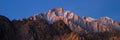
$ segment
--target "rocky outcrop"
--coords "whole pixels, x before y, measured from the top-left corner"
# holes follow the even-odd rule
[[[41,19],[41,18],[46,20],[48,23],[48,24],[52,24],[57,21],[59,20],[63,20],[66,25],[69,26],[72,31],[74,31],[78,32],[83,33],[84,29],[88,31],[87,32],[91,31],[92,32],[100,32],[111,31],[112,30],[113,31],[118,30],[116,31],[120,31],[119,28],[120,30],[120,25],[113,25],[116,23],[115,20],[110,19],[112,18],[106,17],[108,16],[98,18],[98,19],[90,17],[84,16],[80,17],[72,12],[67,10],[65,10],[62,8],[54,8],[48,11],[49,12],[34,15],[26,19],[36,20],[37,19]],[[78,28],[82,30],[77,30],[75,29],[79,29]]]
[[[48,24],[47,20],[46,22],[45,19],[41,19],[33,21],[32,20],[28,20],[24,19],[26,20],[20,21],[13,20],[13,23],[16,30],[15,31],[17,39],[18,40],[69,40],[73,39],[73,40],[78,39],[78,34],[77,34],[70,30],[70,28],[61,20],[57,21],[52,24]],[[72,36],[76,36],[74,38]],[[71,38],[70,36],[71,35]]]
[[[14,28],[12,23],[7,17],[0,15],[0,40],[16,40],[15,33],[14,32]]]
[[[101,17],[97,19],[90,17],[85,17],[87,16],[80,17],[73,13],[74,12],[67,11],[61,8],[54,8],[48,11],[49,12],[34,15],[27,18],[25,18],[18,20],[9,20],[7,17],[0,15],[0,40],[120,40],[120,22],[115,21],[108,17]]]

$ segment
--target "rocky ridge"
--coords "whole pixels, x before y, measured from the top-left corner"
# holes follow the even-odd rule
[[[97,19],[90,17],[88,17],[84,16],[80,17],[74,13],[70,11],[66,10],[65,10],[62,8],[54,8],[45,13],[39,14],[37,14],[28,18],[28,19],[32,20],[36,20],[42,18],[48,21],[50,25],[51,24],[54,23],[54,22],[59,20],[63,20],[65,24],[69,26],[72,31],[74,31],[78,32],[79,31],[80,33],[84,31],[85,28],[87,31],[98,32],[110,31],[114,29],[117,30],[119,30],[120,32],[119,28],[120,30],[120,26],[118,22],[117,24],[116,21],[115,21],[110,18],[105,16],[106,17],[101,17]],[[117,26],[114,25],[115,22]],[[80,30],[77,29],[79,28]]]
[[[84,16],[80,17],[74,13],[70,11],[66,10],[65,10],[62,8],[54,8],[45,13],[36,14],[27,18],[25,18],[18,20],[14,20],[10,21],[7,17],[0,15],[0,40],[119,40],[120,38],[120,32],[119,34],[120,30],[119,30],[120,28],[120,22],[110,19],[112,18],[106,17],[101,17],[97,19],[90,17],[88,17]]]

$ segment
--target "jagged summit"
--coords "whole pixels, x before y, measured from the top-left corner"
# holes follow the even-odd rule
[[[70,11],[66,10],[65,10],[62,8],[54,8],[50,10],[49,11],[44,13],[36,14],[27,18],[25,18],[18,20],[14,20],[10,21],[7,17],[3,16],[0,15],[0,40],[10,40],[8,39],[13,40],[108,40],[112,39],[113,40],[120,39],[120,22],[118,22],[114,20],[111,19],[111,18],[104,16],[106,17],[92,18],[94,17],[84,16],[80,17],[74,13]]]
[[[112,19],[106,16],[98,18],[98,19],[86,16],[79,17],[79,16],[72,12],[68,10],[64,10],[64,9],[60,7],[61,8],[54,8],[45,13],[40,14],[36,14],[30,17],[31,20],[35,20],[40,18],[44,18],[47,19],[51,24],[53,21],[60,20],[64,20],[65,19],[70,20],[77,21],[82,18],[86,21],[89,22],[91,22],[97,20],[110,21],[114,21]],[[32,17],[32,18],[31,19],[31,17]]]
[[[40,18],[44,18],[48,20],[49,21],[60,19],[65,18],[72,20],[77,20],[81,18],[79,16],[72,12],[67,10],[64,10],[64,9],[60,7],[61,8],[54,8],[45,13],[40,14],[36,14],[31,17],[33,17],[32,20],[35,20]],[[81,17],[82,18],[89,22],[97,20],[107,20],[108,21],[109,20],[114,21],[112,19],[106,16],[98,18],[98,19],[90,17],[84,16]]]
[[[47,20],[49,24],[51,24],[57,21],[61,20],[65,22],[65,24],[67,24],[70,28],[72,30],[76,32],[79,32],[77,31],[82,32],[84,32],[82,30],[86,29],[88,30],[86,31],[100,32],[108,31],[113,30],[110,28],[115,28],[113,24],[115,23],[115,21],[108,17],[107,16],[98,18],[98,19],[86,16],[79,17],[79,16],[72,12],[68,10],[64,10],[63,8],[54,8],[45,13],[39,14],[34,15],[28,18],[28,19],[33,20],[41,19],[42,18]],[[75,29],[79,29],[77,28],[81,29],[81,30],[77,30]]]

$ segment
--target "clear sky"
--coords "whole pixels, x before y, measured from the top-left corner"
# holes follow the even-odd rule
[[[33,15],[34,14],[45,12],[47,12],[49,9],[54,8],[61,7],[65,9],[65,10],[69,10],[80,16],[90,16],[96,18],[104,16],[107,16],[115,20],[119,20],[120,22],[120,0],[0,0],[0,15],[4,15],[8,17],[10,19],[16,19],[25,18]]]

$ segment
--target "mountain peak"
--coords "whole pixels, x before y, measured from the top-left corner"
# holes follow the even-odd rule
[[[102,16],[104,17],[100,17],[100,19],[104,19],[111,20],[111,18],[106,16]]]
[[[31,19],[31,20],[37,20],[37,19],[40,19],[42,18],[48,21],[47,21],[49,24],[53,24],[55,22],[60,20],[62,20],[63,22],[65,22],[66,25],[68,25],[72,31],[74,31],[78,32],[78,30],[76,31],[77,27],[82,26],[82,28],[86,28],[87,27],[87,29],[89,29],[89,30],[94,30],[95,31],[96,29],[91,29],[91,27],[89,27],[90,25],[93,26],[93,28],[96,28],[98,24],[99,26],[104,24],[104,26],[108,26],[108,27],[106,27],[106,28],[109,28],[109,26],[111,26],[112,25],[113,28],[115,28],[113,25],[114,24],[114,20],[111,19],[112,19],[106,16],[105,17],[101,17],[97,19],[96,18],[93,18],[88,16],[82,16],[82,17],[79,17],[79,16],[72,12],[71,11],[65,10],[63,8],[54,8],[45,13],[42,13],[42,14],[37,14],[37,15],[35,15],[28,18],[28,19]],[[96,31],[96,32],[104,32],[102,28],[105,28],[103,26],[100,28],[101,31]],[[93,25],[96,25],[95,27]],[[87,23],[87,24],[86,23]],[[88,26],[89,25],[89,26]],[[88,27],[87,26],[88,26]]]
[[[108,24],[113,24],[114,20],[109,17],[106,16],[102,17],[101,17],[97,19],[103,23],[107,24],[110,23]]]
[[[63,40],[61,39],[66,40],[71,40],[68,38],[72,38],[74,40],[78,39],[79,40],[79,39],[83,40],[81,39],[86,40],[93,40],[95,37],[93,36],[97,36],[96,37],[96,40],[100,39],[99,40],[103,39],[108,40],[110,39],[105,39],[107,38],[111,38],[110,34],[111,35],[115,35],[113,36],[113,40],[114,40],[114,37],[117,38],[119,36],[120,28],[120,23],[116,21],[111,19],[111,18],[104,16],[106,17],[102,17],[98,18],[98,19],[87,16],[84,16],[80,17],[74,13],[70,11],[67,11],[62,8],[54,8],[50,10],[49,11],[44,13],[36,14],[27,18],[26,18],[19,20],[11,20],[13,21],[7,20],[9,19],[4,16],[1,16],[0,14],[0,28],[1,34],[0,32],[1,37],[0,39],[7,40],[5,39],[9,39],[13,40],[15,38],[15,40],[18,40],[16,39],[21,40],[56,40],[56,39],[60,40],[58,39]],[[14,37],[10,37],[13,35]],[[116,35],[117,34],[117,37],[114,36],[116,36]],[[106,38],[104,38],[105,36]],[[91,39],[92,37],[93,39]],[[112,34],[113,33],[115,34]]]
[[[63,8],[59,7],[58,9],[57,7],[57,11],[60,13],[64,12],[63,11]]]

